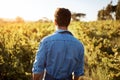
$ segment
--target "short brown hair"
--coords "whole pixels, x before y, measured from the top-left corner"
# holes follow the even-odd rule
[[[71,17],[71,13],[68,9],[62,8],[57,8],[54,15],[55,19],[56,22],[58,26],[66,26],[67,27],[70,23]]]

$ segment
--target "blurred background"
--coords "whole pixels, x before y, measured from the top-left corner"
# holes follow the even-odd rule
[[[40,42],[42,38],[51,34],[56,31],[55,30],[53,20],[54,13],[56,8],[61,7],[67,8],[71,10],[72,16],[71,22],[69,26],[69,30],[73,33],[74,36],[84,44],[85,48],[85,65],[84,67],[85,75],[80,78],[79,80],[120,80],[120,0],[0,0],[0,80],[32,80],[32,68],[36,53],[37,50]]]

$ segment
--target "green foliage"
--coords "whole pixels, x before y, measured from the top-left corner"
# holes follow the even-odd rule
[[[118,1],[118,5],[116,9],[116,19],[119,20],[120,20],[120,1]]]
[[[0,25],[0,80],[30,80],[31,78],[31,71],[33,62],[37,48],[38,45],[40,40],[45,36],[53,32],[53,28],[49,26],[52,26],[52,24],[48,23],[44,24],[40,23],[5,23],[4,25],[4,23]]]
[[[74,13],[76,12],[72,13],[71,17],[72,19],[72,21],[80,21],[81,16],[82,17],[85,17],[87,15],[83,13]]]
[[[97,21],[95,22],[71,22],[70,27],[69,25],[69,30],[73,33],[75,37],[82,41],[85,46],[85,76],[89,78],[91,80],[119,80],[120,78],[120,21]],[[33,62],[35,57],[36,51],[38,47],[40,41],[43,37],[48,35],[54,32],[54,27],[52,23],[46,22],[31,22],[27,23],[1,23],[0,26],[0,80],[30,80],[32,72],[31,73]]]
[[[112,2],[111,2],[107,5],[105,9],[102,9],[98,11],[98,20],[120,20],[120,1],[118,1],[117,5],[112,5]]]
[[[87,76],[93,79],[94,80],[119,80],[120,78],[120,46],[120,21],[99,21],[95,22],[88,22],[90,23],[84,22],[72,23],[70,29],[78,39],[82,41],[84,43],[86,51],[85,52],[85,72],[86,76]]]

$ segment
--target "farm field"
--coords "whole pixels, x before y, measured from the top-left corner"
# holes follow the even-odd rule
[[[69,29],[77,39],[81,40],[85,46],[85,76],[82,78],[85,80],[120,80],[120,21],[114,21],[110,20],[108,21],[104,21],[84,22],[71,22]],[[55,31],[54,26],[55,25],[51,22],[0,22],[0,80],[31,80],[31,76],[32,74],[31,72],[34,59],[40,40],[44,37],[51,34]]]

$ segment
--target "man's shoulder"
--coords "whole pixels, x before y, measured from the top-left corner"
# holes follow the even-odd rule
[[[49,35],[44,37],[41,41],[41,42],[45,42],[50,41],[55,37],[55,34],[51,34]]]
[[[76,37],[75,40],[75,41],[77,45],[82,46],[83,46],[83,45],[82,41],[77,39]]]
[[[83,42],[79,39],[77,39],[77,38],[73,36],[72,41],[73,44],[76,44],[76,47],[79,47],[84,48],[84,46]]]

